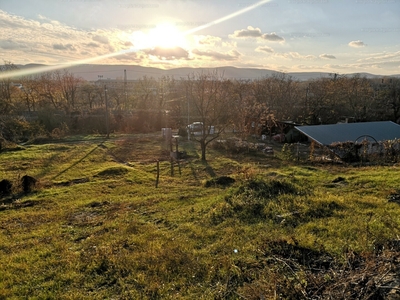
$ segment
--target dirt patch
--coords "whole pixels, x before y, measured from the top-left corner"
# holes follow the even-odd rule
[[[25,200],[26,201],[14,200],[16,201],[4,202],[0,205],[0,211],[14,209],[20,209],[30,207],[32,207],[43,204],[44,202],[45,201],[41,201]]]

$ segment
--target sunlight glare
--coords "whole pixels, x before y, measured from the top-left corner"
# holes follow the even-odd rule
[[[142,49],[151,48],[164,44],[164,46],[169,45],[179,46],[183,48],[186,45],[185,40],[185,36],[226,21],[252,10],[262,5],[271,1],[272,0],[262,0],[252,5],[211,22],[184,32],[179,32],[173,25],[165,24],[161,24],[149,32],[148,36],[141,32],[136,32],[131,37],[131,41],[134,46],[127,50],[123,50],[98,56],[75,61],[69,61],[62,65],[47,66],[4,72],[0,72],[0,79],[13,77],[14,76],[24,76],[42,72],[46,72],[63,68],[67,65],[71,66],[76,65],[85,64],[107,58],[115,57],[119,55],[138,51]],[[164,28],[170,28],[170,30]]]
[[[134,48],[139,49],[146,49],[158,47],[166,48],[181,47],[185,47],[185,39],[184,34],[179,31],[174,25],[168,23],[164,23],[158,25],[152,29],[146,34],[142,32],[136,32],[132,34],[132,41]]]

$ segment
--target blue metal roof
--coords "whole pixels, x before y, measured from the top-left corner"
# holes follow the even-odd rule
[[[326,125],[300,126],[295,126],[295,128],[313,140],[322,145],[330,145],[337,142],[360,142],[366,138],[372,142],[374,138],[377,142],[381,141],[399,139],[400,137],[400,125],[390,121],[382,121],[380,122],[347,123],[345,123]]]

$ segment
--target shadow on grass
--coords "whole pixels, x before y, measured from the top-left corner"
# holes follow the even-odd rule
[[[205,167],[205,169],[206,173],[210,175],[212,177],[216,177],[216,174],[213,168],[209,165],[207,161],[202,161],[202,163]]]
[[[71,169],[77,165],[89,156],[95,151],[99,148],[105,147],[104,146],[105,139],[104,141],[97,145],[91,150],[83,156],[83,157],[76,161],[71,165],[70,166],[59,173],[52,178],[53,180],[55,179],[66,172]]]

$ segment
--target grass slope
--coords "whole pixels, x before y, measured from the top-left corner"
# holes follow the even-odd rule
[[[400,231],[400,208],[397,203],[388,203],[388,196],[397,193],[399,188],[400,170],[399,166],[359,168],[329,165],[293,164],[268,155],[251,153],[231,155],[210,149],[207,163],[200,161],[196,144],[181,142],[180,148],[188,152],[189,157],[174,167],[173,177],[166,148],[157,135],[149,135],[116,136],[106,141],[88,137],[64,140],[53,144],[27,145],[22,149],[0,153],[0,179],[10,179],[14,185],[13,195],[0,198],[0,299],[245,299],[276,298],[285,299],[334,298],[361,299],[384,292],[376,286],[395,281],[397,264],[392,263],[399,257],[396,244]],[[23,194],[18,186],[19,179],[27,174],[40,180],[33,193]],[[364,290],[358,290],[350,285],[349,278],[358,283],[362,282],[356,270],[364,274]],[[155,188],[156,160],[160,161],[160,185]],[[221,186],[216,179],[223,175],[235,180]],[[375,282],[374,290],[368,283]]]

